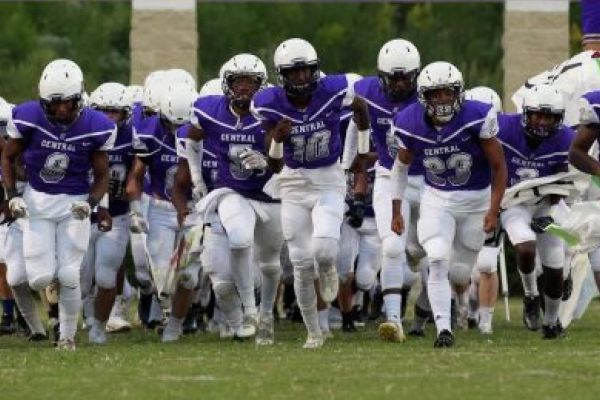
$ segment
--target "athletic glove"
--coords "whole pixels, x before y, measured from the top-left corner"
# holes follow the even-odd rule
[[[267,163],[266,158],[263,154],[257,151],[248,148],[241,152],[239,155],[243,167],[248,170],[263,170],[267,167]]]
[[[13,218],[17,219],[27,217],[27,206],[25,202],[22,197],[17,196],[10,199],[9,204],[9,208]]]
[[[366,207],[364,201],[360,200],[356,200],[351,203],[349,210],[347,214],[349,218],[348,219],[348,224],[354,228],[360,228],[363,222],[365,214],[365,209]]]
[[[86,201],[74,201],[71,205],[71,210],[70,210],[73,217],[78,220],[83,220],[89,217],[91,212],[90,204]]]

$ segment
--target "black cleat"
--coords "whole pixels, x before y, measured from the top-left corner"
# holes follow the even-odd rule
[[[478,327],[478,323],[477,319],[473,318],[467,318],[468,329],[475,329]]]
[[[542,338],[545,339],[557,339],[562,337],[566,334],[564,329],[561,324],[560,321],[557,321],[556,325],[551,326],[547,325],[542,325]]]
[[[37,332],[39,333],[33,333],[28,335],[26,339],[31,342],[37,342],[46,341],[48,340],[48,336],[45,334],[41,333]]]
[[[365,326],[368,319],[368,315],[367,313],[363,311],[362,307],[355,305],[352,309],[351,314],[353,323],[352,324],[352,325],[360,327]]]
[[[450,331],[446,330],[442,330],[438,335],[434,343],[434,348],[446,348],[453,347],[454,343],[454,339],[453,335]]]
[[[536,331],[540,329],[540,297],[536,296],[530,297],[526,296],[523,300],[523,322],[526,328],[532,331]]]
[[[3,314],[0,321],[0,335],[11,335],[15,333],[16,331],[16,327],[12,315],[4,314]]]
[[[152,303],[153,297],[153,293],[149,294],[141,294],[138,304],[138,315],[141,322],[143,326],[147,327],[149,324],[149,320]]]
[[[415,337],[424,337],[425,335],[424,331],[425,330],[414,327],[410,329],[407,334],[410,336]]]
[[[349,320],[351,321],[344,322],[342,325],[342,331],[348,333],[352,333],[357,332],[357,329],[355,325],[353,320]]]

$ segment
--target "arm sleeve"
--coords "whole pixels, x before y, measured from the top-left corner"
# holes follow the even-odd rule
[[[358,145],[358,129],[354,121],[351,119],[348,126],[346,134],[343,153],[342,160],[342,167],[345,169],[349,169],[357,153]]]
[[[189,139],[185,139],[185,157],[188,162],[191,178],[193,183],[196,187],[201,185],[203,181],[202,172],[203,145],[203,141],[196,141]]]
[[[494,137],[498,134],[499,129],[498,125],[497,114],[494,108],[491,107],[486,116],[479,133],[479,139],[488,139]]]
[[[392,200],[400,200],[403,198],[406,187],[407,186],[409,165],[404,163],[396,157],[393,165],[391,170],[390,179],[390,184],[391,194]]]

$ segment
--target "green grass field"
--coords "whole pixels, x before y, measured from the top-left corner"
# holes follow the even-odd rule
[[[456,347],[443,350],[433,349],[434,328],[429,325],[426,338],[409,340],[402,344],[383,343],[376,337],[376,324],[367,325],[356,334],[345,334],[340,331],[321,350],[311,351],[301,349],[305,335],[302,325],[283,322],[276,326],[277,344],[271,347],[256,347],[253,342],[220,341],[216,335],[203,333],[184,338],[180,343],[163,345],[156,334],[137,328],[128,334],[111,335],[109,344],[102,347],[88,346],[86,332],[80,332],[77,353],[57,352],[44,342],[31,346],[20,337],[0,337],[0,399],[196,399],[423,399],[598,399],[600,395],[599,365],[600,361],[600,302],[594,300],[583,319],[571,327],[566,338],[555,341],[543,341],[538,333],[526,331],[521,324],[520,302],[514,299],[511,303],[513,321],[505,323],[500,302],[496,311],[494,336],[484,337],[473,331],[461,331],[456,334]]]

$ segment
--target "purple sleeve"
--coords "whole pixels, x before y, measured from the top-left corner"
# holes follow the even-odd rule
[[[581,19],[583,38],[583,44],[594,42],[600,42],[600,2],[597,0],[582,0],[581,5]]]

